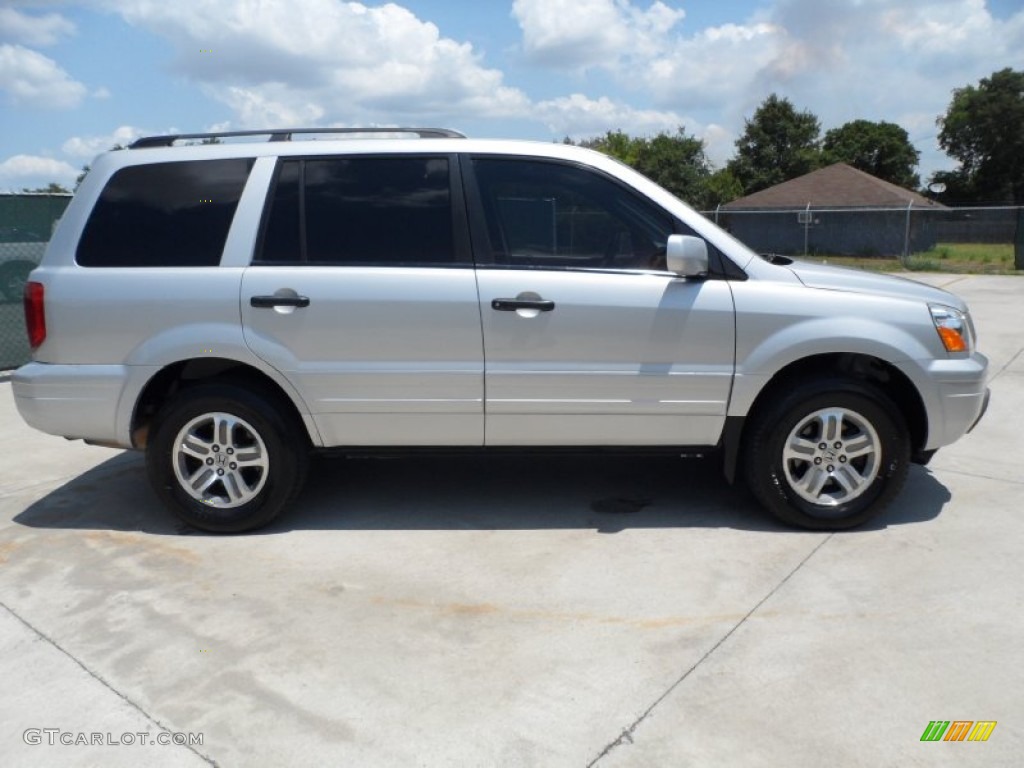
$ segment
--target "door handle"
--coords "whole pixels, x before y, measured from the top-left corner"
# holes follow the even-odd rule
[[[492,300],[491,305],[493,310],[502,311],[515,311],[525,309],[537,310],[543,312],[551,311],[555,309],[555,302],[551,300],[535,299],[522,299],[498,298]]]
[[[255,308],[292,307],[304,308],[309,306],[310,302],[309,298],[305,296],[287,296],[266,295],[262,296],[252,296],[250,300],[250,305]]]

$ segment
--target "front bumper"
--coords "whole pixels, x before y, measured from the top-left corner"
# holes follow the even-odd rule
[[[974,428],[987,410],[991,392],[987,386],[988,359],[980,353],[973,353],[970,357],[962,358],[921,361],[921,367],[910,373],[912,380],[916,380],[927,413],[928,423],[928,438],[922,450],[931,451],[952,444]]]
[[[967,433],[970,433],[982,419],[988,408],[990,400],[991,392],[990,388],[986,387],[981,410],[973,422],[967,430]]]

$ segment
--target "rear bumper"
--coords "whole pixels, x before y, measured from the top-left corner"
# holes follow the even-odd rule
[[[50,434],[129,447],[125,438],[117,434],[117,408],[129,373],[124,365],[58,365],[32,362],[16,370],[12,378],[12,388],[16,406],[21,416],[29,426]]]

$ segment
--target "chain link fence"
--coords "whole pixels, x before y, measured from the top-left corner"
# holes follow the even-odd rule
[[[22,305],[23,288],[30,272],[38,265],[55,225],[71,199],[71,195],[31,194],[0,194],[0,370],[17,367],[30,359]]]
[[[898,257],[905,263],[911,258],[942,261],[953,255],[978,259],[980,264],[1006,262],[1006,268],[1024,269],[1024,207],[918,208],[818,208],[808,205],[802,209],[734,210],[723,208],[703,213],[758,252],[798,256],[816,256]]]
[[[952,259],[971,259],[980,270],[987,265],[1024,270],[1024,207],[865,209],[815,208],[811,204],[802,209],[774,210],[710,210],[704,213],[758,252],[802,256],[871,256],[900,258],[906,264],[913,256],[919,268],[940,269]],[[23,287],[30,271],[38,264],[55,225],[71,199],[69,195],[17,194],[0,196],[0,370],[14,368],[30,360],[21,301]]]

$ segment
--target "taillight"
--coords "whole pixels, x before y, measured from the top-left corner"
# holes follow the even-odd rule
[[[23,300],[27,333],[30,346],[35,351],[46,339],[46,329],[44,305],[44,287],[41,283],[30,281],[25,284]]]

